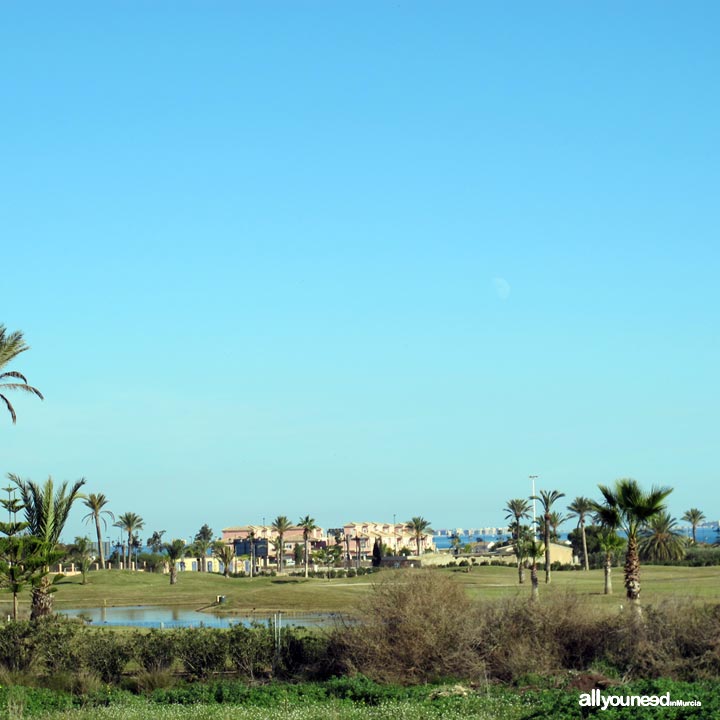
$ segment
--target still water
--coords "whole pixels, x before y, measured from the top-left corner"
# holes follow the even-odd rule
[[[190,607],[167,606],[129,606],[125,607],[108,607],[58,610],[59,613],[71,617],[79,617],[95,626],[130,626],[150,628],[204,627],[227,628],[237,624],[249,626],[253,623],[267,624],[273,621],[274,614],[256,614],[244,616],[238,615],[215,614],[208,612],[199,612]],[[331,626],[340,616],[333,613],[278,613],[274,616],[281,615],[283,625],[304,626]]]

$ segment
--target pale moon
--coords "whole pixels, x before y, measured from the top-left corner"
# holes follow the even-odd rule
[[[495,291],[498,297],[502,300],[506,300],[509,296],[511,291],[511,287],[507,280],[501,277],[495,277],[492,281]]]

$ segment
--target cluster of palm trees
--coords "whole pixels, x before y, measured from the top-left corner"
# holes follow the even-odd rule
[[[565,495],[557,491],[542,491],[528,499],[514,498],[505,505],[506,519],[511,520],[510,528],[517,559],[519,582],[524,582],[524,564],[530,561],[533,578],[532,597],[537,597],[536,565],[538,557],[544,554],[546,583],[551,582],[551,541],[557,538],[557,527],[568,519],[576,518],[582,541],[584,571],[589,569],[586,529],[589,519],[599,525],[598,543],[604,557],[605,593],[612,593],[611,571],[614,557],[625,547],[624,581],[627,598],[633,607],[639,608],[640,588],[640,560],[671,560],[683,558],[685,550],[685,540],[666,508],[665,501],[673,489],[665,487],[654,487],[648,491],[643,490],[635,479],[625,478],[616,481],[613,486],[599,485],[601,500],[595,501],[583,496],[576,497],[567,507],[569,513],[566,517],[552,510],[553,505]],[[542,511],[538,527],[544,542],[538,543],[535,530],[521,522],[531,517],[531,500],[539,501]],[[692,525],[693,543],[696,543],[696,529],[706,517],[699,509],[692,508],[683,515],[683,519]]]

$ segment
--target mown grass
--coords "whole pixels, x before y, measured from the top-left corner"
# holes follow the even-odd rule
[[[188,572],[180,574],[178,584],[171,587],[167,575],[114,570],[89,573],[87,585],[82,585],[80,576],[67,577],[59,583],[55,603],[57,609],[110,606],[149,605],[182,605],[199,609],[211,606],[218,595],[225,595],[228,601],[218,610],[247,614],[254,612],[259,614],[280,610],[290,612],[350,612],[361,603],[377,580],[395,571],[387,570],[375,575],[330,580],[295,578],[225,578],[219,575]],[[643,566],[642,571],[642,604],[652,604],[671,597],[720,601],[720,567],[685,567]],[[540,597],[555,597],[571,592],[585,596],[594,608],[616,609],[624,600],[622,568],[613,570],[614,595],[603,595],[603,574],[601,570],[553,572],[551,585],[540,584]],[[529,573],[525,585],[518,585],[516,568],[479,566],[466,573],[455,569],[443,569],[436,572],[448,575],[466,589],[471,598],[497,599],[530,596]],[[10,607],[9,595],[3,593],[2,611],[7,613]],[[27,612],[29,598],[25,594],[21,599],[21,610]]]

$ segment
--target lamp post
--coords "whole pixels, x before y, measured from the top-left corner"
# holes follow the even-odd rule
[[[529,478],[532,483],[533,514],[533,534],[536,540],[537,538],[537,534],[536,511],[536,501],[535,497],[536,495],[535,484],[535,480],[540,476],[536,475],[530,475]]]

